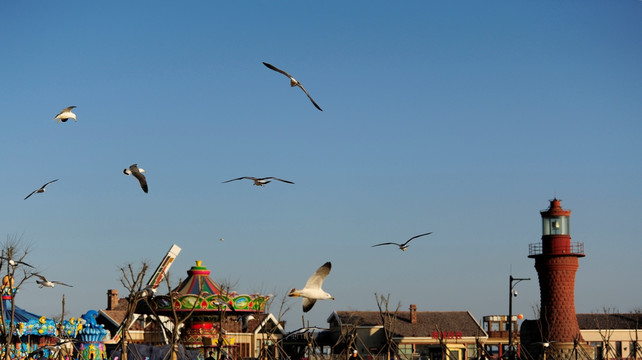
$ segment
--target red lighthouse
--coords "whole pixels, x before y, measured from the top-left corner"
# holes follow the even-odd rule
[[[579,265],[579,258],[584,256],[584,244],[579,242],[572,243],[570,234],[569,221],[571,211],[562,209],[559,199],[552,199],[548,209],[540,212],[542,219],[542,243],[530,244],[529,258],[535,258],[535,267],[538,275],[540,290],[540,321],[542,341],[556,348],[570,347],[582,340],[575,311],[574,296],[575,275]]]

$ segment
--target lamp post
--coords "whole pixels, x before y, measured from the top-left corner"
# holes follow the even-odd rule
[[[517,292],[514,290],[514,286],[521,282],[521,281],[530,280],[530,278],[515,278],[510,274],[509,281],[509,304],[508,327],[508,360],[515,360],[515,353],[513,348],[512,339],[512,330],[513,326],[512,317],[512,297],[517,296]]]

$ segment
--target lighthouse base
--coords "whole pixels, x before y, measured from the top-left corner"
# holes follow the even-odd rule
[[[595,359],[594,348],[587,344],[583,344],[575,342],[552,342],[545,346],[540,346],[541,352],[535,359],[548,360],[561,360],[565,359],[576,360],[590,360]]]

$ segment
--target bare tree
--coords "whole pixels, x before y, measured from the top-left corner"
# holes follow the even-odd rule
[[[272,360],[281,356],[286,359],[288,356],[283,346],[282,341],[274,341],[275,347],[275,351],[270,351],[268,344],[269,340],[274,340],[276,332],[279,328],[279,326],[269,327],[265,324],[261,331],[261,337],[260,341],[261,345],[259,352],[259,359]],[[271,296],[267,301],[265,307],[265,313],[271,313],[270,308],[271,310],[273,304],[278,303],[277,323],[282,325],[284,315],[290,310],[289,298],[284,291],[279,292],[275,291],[275,293],[281,293],[283,296],[277,297]],[[257,294],[262,293],[258,291]]]
[[[139,270],[135,270],[132,264],[127,264],[119,269],[122,273],[121,284],[129,291],[128,300],[125,316],[121,325],[122,336],[120,340],[121,356],[122,360],[127,360],[128,354],[128,348],[127,344],[131,337],[129,331],[129,329],[135,318],[135,312],[138,304],[147,294],[143,290],[144,282],[144,278],[148,269],[148,265],[146,262],[142,262]]]
[[[152,294],[146,294],[145,300],[153,316],[164,333],[165,337],[169,339],[170,351],[165,355],[164,360],[169,357],[172,360],[177,360],[180,354],[178,350],[181,343],[181,330],[184,326],[184,324],[193,314],[203,296],[201,288],[200,290],[201,294],[199,294],[196,301],[194,301],[192,307],[188,313],[179,315],[174,306],[170,306],[172,311],[170,320],[172,324],[171,330],[167,325],[156,311],[156,307],[152,302]],[[173,304],[178,301],[178,296],[177,292],[173,290],[170,283],[169,274],[165,278],[165,282],[168,288],[169,304]]]
[[[10,313],[8,310],[4,300],[0,300],[1,325],[0,323],[1,340],[4,350],[5,358],[10,360],[12,352],[17,350],[12,346],[14,341],[20,341],[20,337],[13,334],[16,330],[15,317],[15,297],[22,285],[29,279],[35,275],[31,272],[27,272],[26,267],[32,267],[25,262],[25,260],[30,251],[30,247],[21,243],[22,238],[15,235],[8,235],[6,241],[1,245],[0,254],[0,273],[4,273],[1,290],[3,296],[9,296]]]
[[[379,295],[375,293],[375,298],[379,311],[380,318],[383,328],[385,340],[385,344],[381,351],[386,351],[386,359],[390,359],[391,354],[397,355],[398,351],[398,345],[393,338],[396,331],[396,328],[398,316],[398,312],[401,306],[401,302],[398,303],[393,313],[390,310],[390,294],[385,295]]]
[[[636,308],[631,312],[635,317],[635,327],[634,332],[631,336],[631,348],[629,358],[633,359],[642,358],[642,348],[640,344],[639,334],[640,328],[640,319],[642,315],[642,307]]]

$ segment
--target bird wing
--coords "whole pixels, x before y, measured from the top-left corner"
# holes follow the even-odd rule
[[[331,271],[331,262],[326,262],[326,263],[316,270],[316,271],[308,280],[304,288],[313,289],[320,289],[322,286],[324,280]]]
[[[305,298],[305,296],[302,300],[303,312],[307,312],[313,307],[316,302],[316,299]]]
[[[251,177],[240,177],[238,178],[237,178],[225,181],[222,183],[227,183],[233,181],[245,179],[255,180],[259,180],[257,178]]]
[[[49,281],[45,278],[45,277],[41,275],[36,273],[32,273],[32,275],[39,277],[42,281],[47,282]]]
[[[74,286],[69,285],[59,281],[52,281],[52,283],[53,283],[65,286],[72,287]]]
[[[432,233],[433,232],[429,232],[427,233],[426,233],[418,235],[412,237],[404,243],[403,242],[402,246],[406,245],[411,241],[416,238],[428,235]]]
[[[40,189],[43,189],[48,185],[59,180],[60,179],[56,179],[51,181],[50,181],[43,185],[42,185]]]
[[[287,180],[286,180],[274,177],[268,177],[260,179],[261,180],[271,179],[276,180],[287,183],[293,184],[295,183]]]
[[[384,242],[386,243],[382,243],[371,246],[374,247],[385,245],[393,245],[400,246],[402,245],[397,243],[391,242]]]
[[[313,99],[307,91],[301,84],[299,81],[296,85],[302,89],[309,99],[318,110],[323,111],[320,107]]]
[[[29,264],[26,263],[22,261],[19,261],[17,262],[28,267],[35,268]]]
[[[264,62],[262,63],[267,67],[284,75],[290,78],[290,79],[294,79],[293,78],[291,75],[284,71],[268,63]]]
[[[132,174],[139,182],[142,189],[145,193],[148,193],[148,187],[146,179],[144,175],[139,171],[133,171]],[[137,167],[136,170],[138,170]]]
[[[33,191],[28,195],[23,199],[25,200],[27,199],[35,193],[36,193],[38,189]]]
[[[77,107],[75,106],[70,106],[66,108],[65,108],[59,113],[54,117],[54,119],[61,115],[61,114],[65,112],[70,111],[75,108]]]

